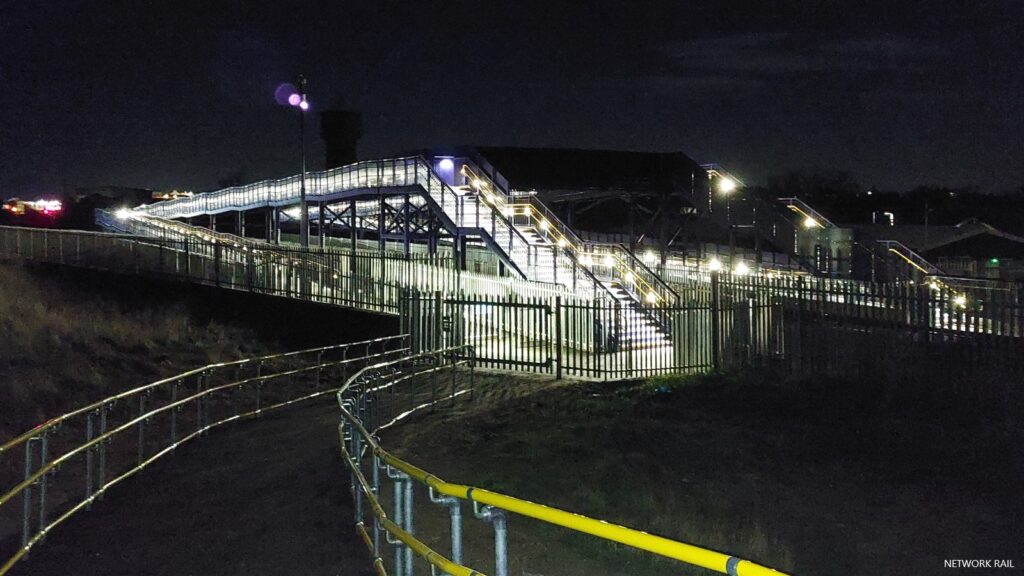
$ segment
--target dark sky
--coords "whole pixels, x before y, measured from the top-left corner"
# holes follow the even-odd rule
[[[297,173],[298,129],[295,112],[274,103],[274,88],[303,71],[309,78],[313,109],[343,105],[363,111],[362,157],[382,156],[411,149],[461,143],[683,151],[699,161],[718,161],[755,185],[790,169],[848,170],[863,184],[902,190],[919,184],[970,185],[994,192],[1024,185],[1024,1],[974,0],[956,2],[764,1],[755,3],[610,1],[416,2],[52,0],[11,2],[0,8],[0,197],[43,193],[77,186],[111,184],[159,188],[207,189],[232,172],[254,180]],[[323,160],[314,116],[309,137],[314,168]]]

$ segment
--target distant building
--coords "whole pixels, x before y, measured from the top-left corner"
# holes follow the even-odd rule
[[[862,243],[881,244],[892,243],[892,253],[898,256],[902,245],[935,267],[944,275],[1010,281],[1024,281],[1024,238],[997,229],[988,224],[972,218],[955,225],[926,226],[920,225],[879,225],[854,227],[857,240]],[[900,277],[898,257],[895,262],[888,262],[882,276]]]

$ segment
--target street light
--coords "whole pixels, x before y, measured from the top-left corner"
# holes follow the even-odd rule
[[[288,104],[299,109],[300,127],[301,155],[300,200],[300,245],[305,248],[309,246],[309,221],[308,206],[306,198],[306,164],[305,141],[305,114],[310,107],[306,97],[307,81],[303,75],[299,75],[297,92],[289,95]]]

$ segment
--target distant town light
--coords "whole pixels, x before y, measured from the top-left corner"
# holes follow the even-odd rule
[[[302,103],[302,98],[300,94],[296,93],[292,93],[288,98],[288,104],[292,106],[298,106]]]
[[[737,275],[741,276],[749,274],[750,270],[748,266],[744,262],[740,262],[735,266],[734,273]]]
[[[723,267],[721,262],[717,257],[712,257],[708,262],[707,266],[708,266],[709,270],[714,271],[720,271]]]
[[[736,189],[736,182],[732,178],[726,177],[721,177],[718,182],[718,188],[720,192],[728,194]]]
[[[645,252],[643,259],[645,263],[649,264],[653,264],[657,261],[657,257],[653,251],[649,250]]]
[[[657,295],[652,291],[647,293],[646,298],[647,302],[652,304],[656,303],[657,299]]]
[[[819,226],[818,222],[811,216],[807,216],[803,222],[803,227],[806,229],[811,229]]]
[[[304,111],[308,110],[310,106],[308,101],[304,100],[302,100],[299,104],[299,108]]]
[[[954,303],[957,307],[962,308],[966,307],[967,300],[965,295],[957,295],[954,299]]]
[[[130,217],[131,211],[126,208],[120,208],[115,213],[116,218],[120,220],[124,220]]]

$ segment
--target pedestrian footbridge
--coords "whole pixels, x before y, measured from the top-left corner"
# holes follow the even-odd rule
[[[400,157],[363,162],[326,171],[261,182],[175,199],[120,212],[115,219],[102,218],[98,221],[108,229],[145,235],[158,234],[174,225],[169,221],[206,217],[215,223],[217,215],[233,213],[236,236],[245,236],[246,213],[263,212],[264,240],[280,244],[281,230],[301,218],[304,189],[309,222],[320,247],[343,245],[355,250],[375,241],[382,252],[390,247],[407,256],[421,252],[435,257],[447,252],[461,270],[466,268],[469,255],[485,252],[495,263],[494,275],[515,278],[562,291],[572,298],[613,303],[630,330],[619,337],[643,346],[668,345],[671,334],[663,318],[653,311],[659,306],[678,304],[678,295],[641,261],[620,245],[585,243],[535,196],[516,196],[498,173],[486,171],[471,158]]]

